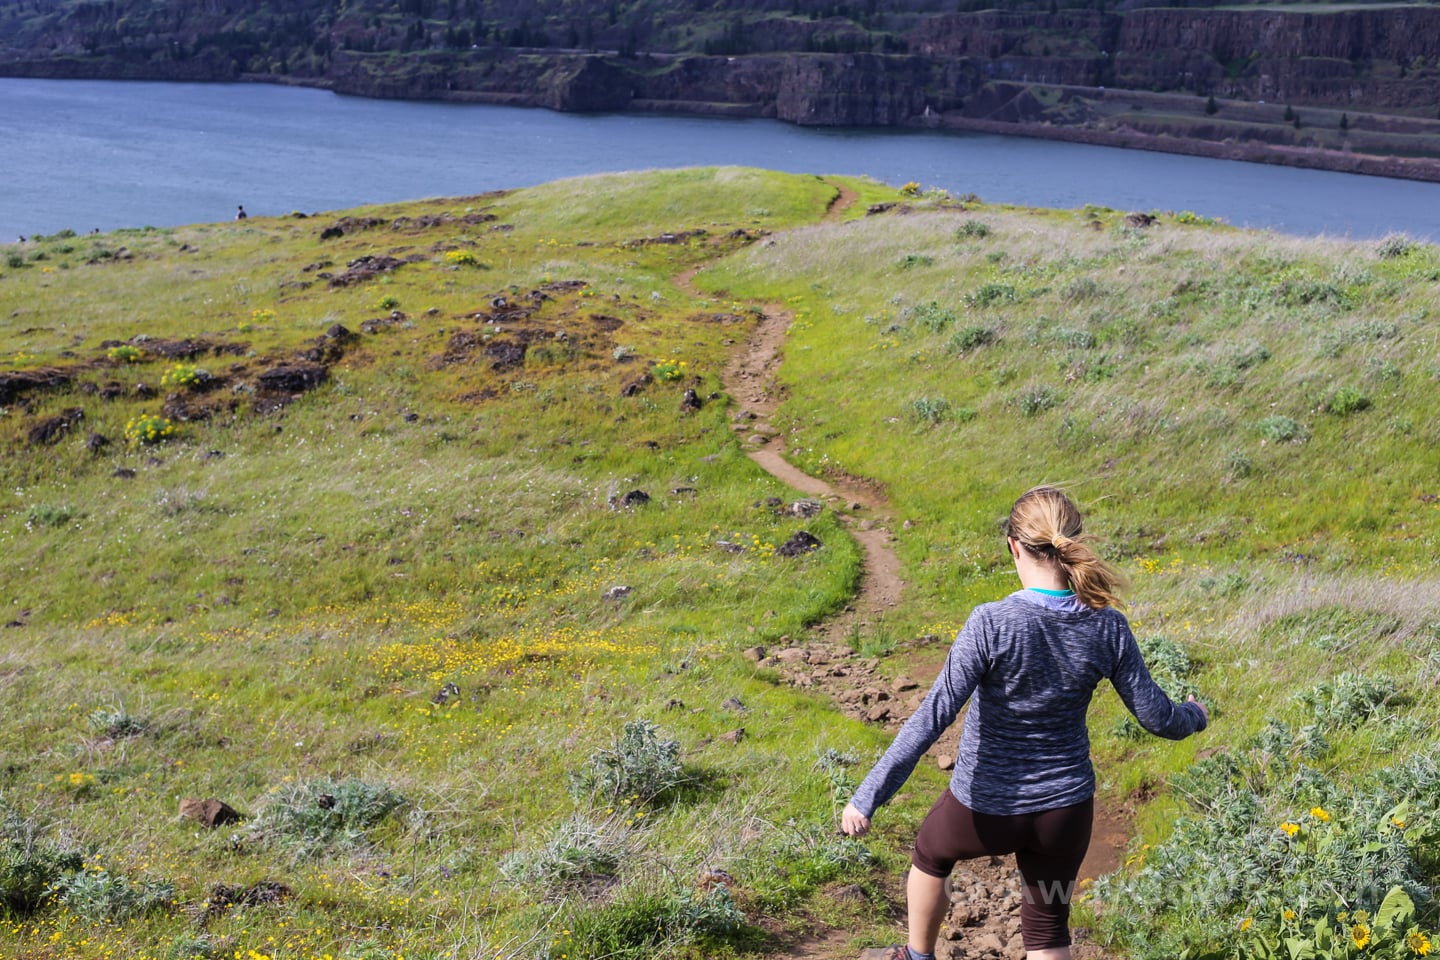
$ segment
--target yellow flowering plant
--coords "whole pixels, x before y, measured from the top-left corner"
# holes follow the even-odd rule
[[[1311,922],[1301,922],[1296,930],[1297,913],[1287,907],[1281,912],[1282,928],[1249,926],[1248,918],[1239,928],[1251,937],[1240,952],[1244,956],[1264,960],[1351,960],[1355,958],[1382,958],[1386,960],[1408,960],[1429,955],[1432,949],[1432,936],[1418,925],[1416,904],[1403,887],[1397,886],[1390,889],[1373,916],[1365,909],[1341,910],[1324,914]]]

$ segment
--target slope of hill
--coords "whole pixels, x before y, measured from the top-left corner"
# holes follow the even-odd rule
[[[835,836],[838,806],[888,737],[845,712],[892,720],[914,706],[905,674],[927,681],[968,607],[1011,590],[995,525],[1014,495],[1038,481],[1068,481],[1135,586],[1132,616],[1161,682],[1212,701],[1216,723],[1203,739],[1176,744],[1139,737],[1114,695],[1101,694],[1090,719],[1106,809],[1132,812],[1138,839],[1123,871],[1096,884],[1087,912],[1093,938],[1138,956],[1255,954],[1281,936],[1323,941],[1326,928],[1401,946],[1435,933],[1435,684],[1440,680],[1435,293],[1440,253],[1396,236],[1370,247],[1244,233],[1180,218],[1009,209],[912,196],[864,182],[720,168],[593,178],[492,195],[190,228],[47,237],[2,248],[0,531],[0,681],[9,722],[0,728],[0,953],[20,957],[403,957],[767,955],[804,941],[827,957],[893,937],[894,875],[944,773],[925,763],[864,845]],[[814,630],[852,600],[863,564],[845,502],[809,504],[755,467],[722,371],[763,314],[787,322],[771,446],[812,475],[864,480],[888,496],[905,590],[885,615],[853,621],[839,648]],[[980,950],[967,906],[946,955]],[[819,222],[844,185],[861,197],[842,222]],[[217,809],[180,805],[215,797],[244,815],[237,823]]]
[[[1440,13],[1425,5],[1174,7],[1015,4],[980,10],[923,0],[897,7],[797,1],[788,5],[587,2],[502,4],[465,0],[290,4],[282,11],[261,3],[198,4],[180,0],[108,0],[104,3],[26,0],[0,6],[0,75],[181,80],[257,80],[314,85],[356,95],[519,104],[565,110],[653,110],[773,117],[800,124],[875,126],[922,125],[1003,132],[1426,179],[1440,179],[1440,71],[1433,54],[1440,36]]]

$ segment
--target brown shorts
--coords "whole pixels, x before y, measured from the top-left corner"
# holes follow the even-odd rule
[[[1070,902],[1078,872],[1089,845],[1093,818],[1093,799],[1074,806],[1021,815],[992,815],[976,812],[958,801],[947,787],[934,804],[920,828],[911,862],[917,869],[933,877],[947,878],[958,860],[1014,853],[1025,885],[1021,912],[1022,934],[1027,952],[1071,945],[1068,924]]]

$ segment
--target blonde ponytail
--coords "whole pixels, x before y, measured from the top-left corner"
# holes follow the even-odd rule
[[[1106,562],[1088,545],[1094,538],[1083,533],[1081,516],[1073,501],[1060,489],[1050,486],[1039,486],[1028,491],[1016,501],[1007,520],[1006,533],[1033,557],[1058,564],[1063,570],[1078,599],[1087,606],[1095,609],[1121,605],[1120,593],[1127,585],[1123,576]]]

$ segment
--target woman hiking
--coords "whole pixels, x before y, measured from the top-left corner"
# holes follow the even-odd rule
[[[909,943],[875,952],[886,960],[932,960],[939,929],[949,905],[945,882],[958,859],[1014,853],[1024,884],[1020,926],[1028,960],[1070,960],[1068,918],[1075,881],[1090,840],[1095,782],[1085,716],[1097,683],[1109,678],[1127,707],[1148,732],[1178,741],[1206,727],[1209,711],[1193,697],[1178,706],[1153,682],[1125,617],[1114,608],[1123,579],[1088,546],[1079,511],[1065,492],[1043,485],[1024,493],[1011,508],[1005,538],[1023,588],[999,601],[976,607],[959,633],[931,690],[855,793],[842,815],[842,830],[853,837],[867,833],[873,813],[901,787],[921,757],[969,702],[952,779],[919,828],[907,884]]]

